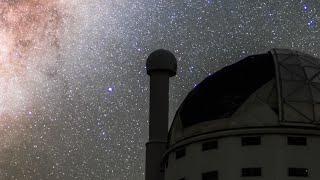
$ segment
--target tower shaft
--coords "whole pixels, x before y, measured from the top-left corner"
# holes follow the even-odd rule
[[[169,94],[169,76],[168,72],[162,71],[153,72],[153,73],[150,79],[150,90],[149,125],[149,140],[146,146],[146,180],[164,180],[164,167],[162,162],[162,158],[164,154],[166,149],[166,145],[168,129],[168,120]]]

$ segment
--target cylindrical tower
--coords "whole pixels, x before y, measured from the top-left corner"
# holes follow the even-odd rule
[[[146,144],[146,169],[145,180],[164,180],[164,169],[162,161],[162,158],[166,150],[166,146],[168,130],[168,122],[169,100],[169,77],[176,75],[177,67],[177,63],[176,59],[172,53],[166,50],[161,49],[155,51],[149,55],[146,63],[147,73],[150,77],[150,96],[149,119],[149,140]]]

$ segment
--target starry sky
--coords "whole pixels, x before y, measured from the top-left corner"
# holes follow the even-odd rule
[[[147,56],[156,49],[163,48],[172,51],[178,60],[178,74],[170,80],[170,110],[169,117],[171,122],[175,112],[189,91],[208,75],[248,55],[266,52],[272,48],[288,48],[298,50],[320,57],[320,2],[315,0],[238,0],[134,0],[130,1],[116,0],[0,0],[0,179],[57,179],[70,180],[75,179],[137,180],[144,179],[145,144],[148,136],[148,114],[149,78],[146,74],[145,65]]]

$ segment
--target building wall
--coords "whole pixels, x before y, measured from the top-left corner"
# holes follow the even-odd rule
[[[242,146],[242,138],[245,135],[233,136],[229,136],[217,138],[218,144],[217,149],[213,149],[206,151],[202,151],[202,143],[207,142],[208,138],[204,141],[199,141],[180,147],[169,153],[168,158],[167,166],[165,170],[165,176],[166,180],[179,180],[183,178],[186,180],[201,180],[201,174],[205,172],[218,171],[218,180],[234,180],[238,179],[245,180],[260,180],[264,179],[273,180],[292,180],[305,179],[320,180],[320,136],[310,136],[298,134],[260,134],[252,135],[249,136],[261,136],[261,145],[252,145]],[[308,168],[308,177],[288,177],[288,167],[303,168]],[[250,168],[253,167],[261,167],[261,176],[255,177],[242,177],[242,168]],[[307,138],[307,145],[288,145],[287,136],[295,137],[298,136]],[[176,151],[182,148],[186,148],[186,155],[176,160]]]

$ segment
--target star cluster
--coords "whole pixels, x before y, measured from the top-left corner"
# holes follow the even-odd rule
[[[203,79],[210,74],[248,55],[266,52],[272,48],[291,48],[320,57],[320,2],[307,0],[291,0],[287,1],[273,0],[241,1],[225,0],[136,0],[131,1],[117,0],[53,0],[49,1],[31,0],[16,1],[0,0],[0,84],[8,86],[0,88],[0,179],[83,179],[133,180],[144,179],[145,145],[148,138],[148,114],[149,78],[146,74],[145,67],[146,58],[154,50],[162,48],[172,51],[178,59],[178,74],[170,80],[170,120],[188,92]]]

